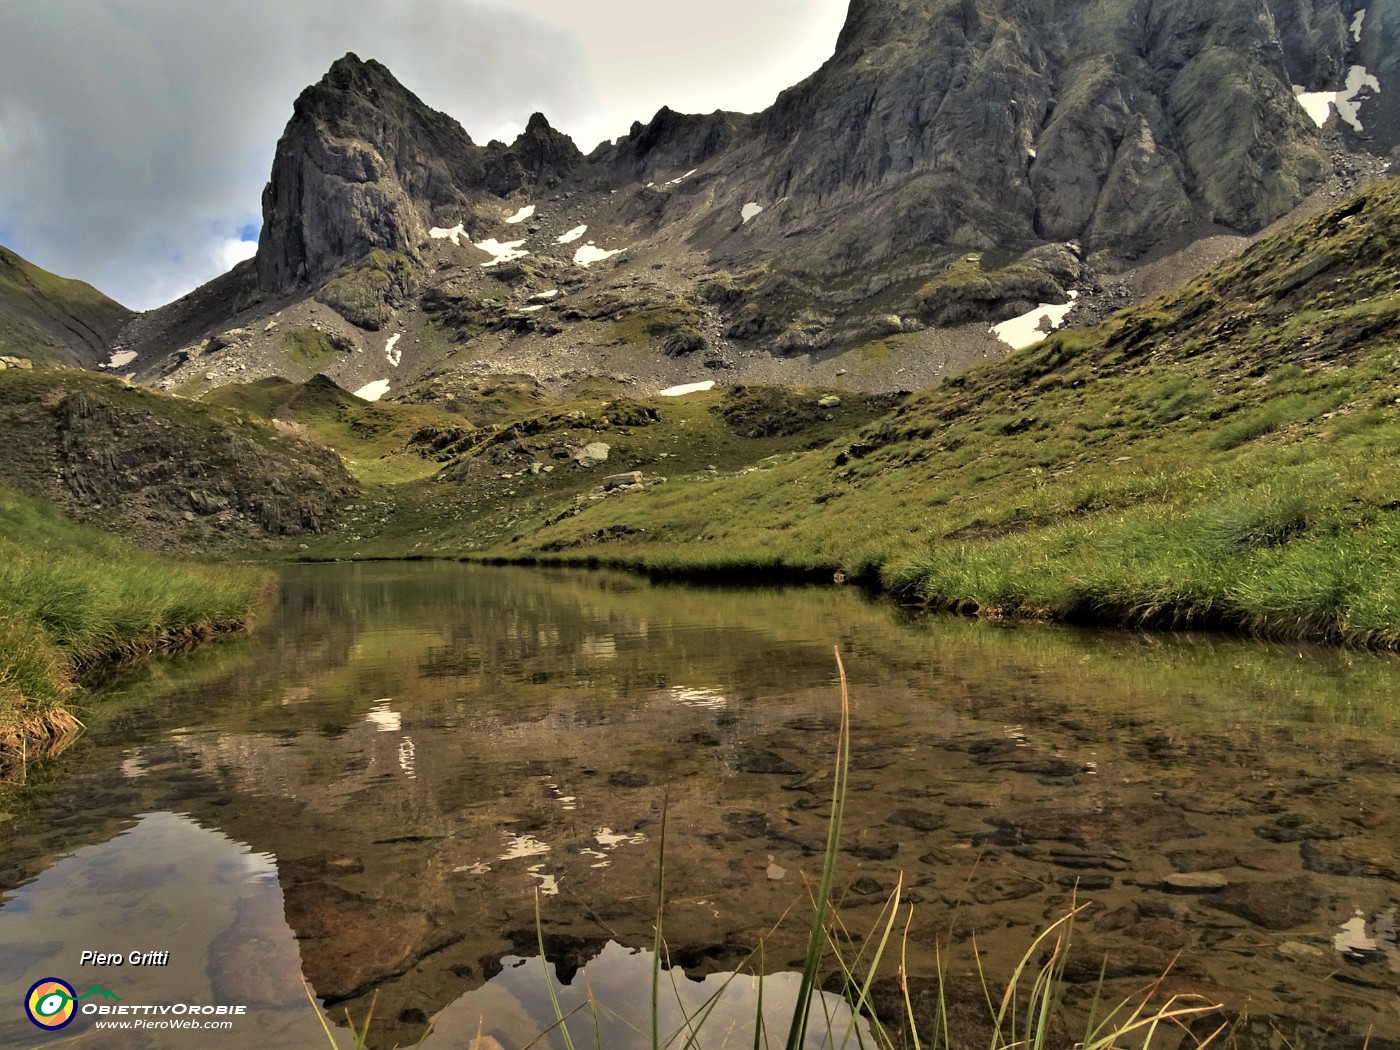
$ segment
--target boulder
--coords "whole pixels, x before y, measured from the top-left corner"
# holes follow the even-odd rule
[[[608,459],[611,448],[609,444],[601,442],[594,442],[588,444],[572,455],[572,459],[581,467],[590,468],[604,462]]]
[[[643,480],[643,475],[641,471],[633,471],[621,474],[609,476],[603,479],[603,487],[606,492],[626,487],[641,485]]]

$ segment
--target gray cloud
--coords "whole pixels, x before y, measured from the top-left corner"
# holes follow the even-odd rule
[[[543,111],[586,150],[666,103],[680,109],[759,108],[830,53],[846,0],[783,0],[754,11],[751,0],[717,0],[680,9],[639,0],[518,0],[508,6],[481,0],[232,0],[209,4],[178,0],[0,0],[0,241],[43,267],[88,281],[129,306],[145,309],[170,300],[227,269],[240,254],[240,233],[260,222],[260,193],[295,96],[347,50],[378,59],[427,103],[456,117],[477,141],[514,138],[534,110]]]
[[[529,15],[485,4],[368,0],[316,0],[290,5],[281,0],[197,4],[182,0],[37,0],[0,4],[0,226],[9,230],[10,247],[50,270],[87,280],[127,304],[143,309],[169,300],[228,268],[229,242],[260,221],[259,200],[277,140],[297,94],[348,49],[381,60],[430,105],[453,114],[477,138],[511,133],[536,107],[578,121],[595,105],[582,50],[576,38]]]

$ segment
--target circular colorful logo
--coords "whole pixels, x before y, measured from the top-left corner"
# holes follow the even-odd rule
[[[34,1024],[46,1030],[57,1030],[66,1026],[74,1019],[76,993],[72,986],[58,978],[45,978],[37,982],[29,989],[25,1001],[26,1014]]]

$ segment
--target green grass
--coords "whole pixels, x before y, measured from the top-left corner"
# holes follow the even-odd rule
[[[893,413],[822,448],[778,458],[753,473],[674,472],[668,485],[624,500],[600,500],[558,520],[514,504],[519,537],[490,550],[509,557],[631,566],[666,575],[757,572],[840,573],[882,585],[903,599],[988,616],[1028,616],[1097,624],[1211,628],[1389,646],[1400,645],[1400,487],[1386,467],[1400,450],[1400,297],[1390,276],[1400,261],[1400,182],[1390,180],[1343,207],[1261,245],[1176,293],[1117,316],[1097,330],[1066,332],[909,399]],[[1318,262],[1345,259],[1345,278]]]
[[[0,355],[28,358],[38,363],[74,363],[83,356],[91,361],[133,313],[85,283],[56,276],[0,246]],[[88,331],[86,335],[75,334],[80,328]]]
[[[0,755],[42,749],[44,741],[74,724],[66,709],[78,673],[89,667],[195,641],[211,632],[233,629],[248,622],[268,581],[261,571],[178,563],[141,552],[117,538],[66,520],[45,504],[0,488],[0,518],[6,525],[0,536]]]
[[[326,334],[318,329],[306,328],[298,328],[284,333],[279,343],[279,350],[291,360],[303,365],[313,368],[326,359],[334,355],[335,350]]]

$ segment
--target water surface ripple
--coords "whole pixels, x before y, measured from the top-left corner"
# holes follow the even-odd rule
[[[900,878],[913,913],[908,952],[917,987],[930,981],[939,944],[967,1038],[978,1027],[973,936],[989,975],[1004,975],[1045,925],[1086,899],[1067,972],[1069,1003],[1087,1005],[1101,970],[1115,999],[1171,967],[1166,989],[1212,996],[1240,1016],[1239,1046],[1362,1046],[1400,1046],[1400,953],[1397,949],[1400,665],[1393,657],[1219,639],[1134,635],[916,618],[848,589],[702,589],[604,573],[413,563],[287,568],[277,608],[251,637],[124,673],[103,688],[86,713],[91,734],[0,804],[0,1047],[44,1042],[18,1005],[39,977],[104,983],[127,1001],[246,1002],[249,1013],[207,1046],[274,1048],[325,1045],[303,976],[350,1044],[343,1011],[362,1019],[377,993],[372,1046],[412,1045],[437,1020],[426,1047],[466,1046],[478,1031],[506,1047],[521,1047],[552,1021],[536,942],[536,893],[552,975],[567,1002],[591,986],[619,1020],[606,1045],[624,1047],[645,1018],[663,797],[668,800],[666,938],[675,980],[667,1009],[709,987],[747,988],[760,940],[774,1002],[803,956],[808,878],[820,871],[838,704],[833,646],[844,656],[854,700],[851,788],[837,894],[848,929],[867,931]],[[82,1017],[65,1034],[78,1046],[190,1047],[190,1033],[103,1034]],[[166,968],[78,968],[80,951],[170,951]],[[747,1047],[753,1007],[726,997],[724,1025]],[[573,1032],[591,1046],[586,1010]],[[893,984],[876,982],[885,1009]]]

